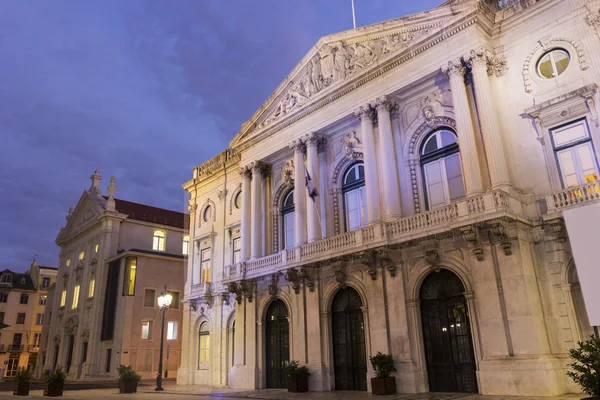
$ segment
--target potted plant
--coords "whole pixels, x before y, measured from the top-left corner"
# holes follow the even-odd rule
[[[571,370],[566,373],[571,379],[581,387],[583,392],[591,396],[581,400],[600,399],[600,340],[592,336],[589,340],[582,342],[578,342],[578,348],[570,349],[569,352],[572,362],[567,365]]]
[[[308,392],[308,378],[311,374],[309,370],[306,366],[299,366],[299,361],[290,361],[290,364],[286,367],[286,371],[288,378],[288,392]]]
[[[44,396],[54,397],[63,396],[64,383],[66,376],[61,367],[58,367],[44,378],[47,385],[44,391]]]
[[[119,393],[137,393],[137,383],[141,380],[141,376],[137,374],[131,365],[127,366],[123,365],[119,365],[117,369],[119,377],[118,381],[119,387]]]
[[[19,367],[15,376],[14,380],[17,386],[13,393],[14,395],[25,396],[29,395],[30,386],[33,374],[29,368]]]
[[[379,351],[376,356],[370,356],[370,361],[377,377],[371,378],[372,393],[376,395],[388,395],[396,393],[396,384],[395,377],[390,377],[390,373],[396,371],[393,358],[391,354],[383,354]]]

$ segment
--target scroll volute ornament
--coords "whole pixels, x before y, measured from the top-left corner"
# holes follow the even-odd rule
[[[367,267],[367,272],[373,281],[377,279],[377,260],[375,251],[372,250],[369,250],[359,253],[359,262]]]
[[[476,257],[478,261],[484,261],[484,252],[480,242],[479,235],[479,228],[474,225],[470,225],[459,228],[459,229],[463,236],[463,238],[474,246],[473,253]]]
[[[300,283],[301,279],[299,275],[298,270],[294,268],[291,268],[285,272],[284,277],[287,281],[291,283],[291,286],[295,293],[298,294],[300,289]]]

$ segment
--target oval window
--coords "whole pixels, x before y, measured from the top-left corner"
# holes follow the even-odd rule
[[[240,209],[241,207],[242,199],[241,192],[242,191],[238,192],[234,200],[234,204],[236,209]]]
[[[540,58],[537,65],[538,74],[543,78],[548,79],[552,79],[557,77],[563,73],[569,65],[570,61],[570,55],[566,50],[558,48],[544,53]]]
[[[210,205],[206,207],[203,214],[203,218],[204,222],[208,222],[210,219],[212,215],[212,205],[211,207]]]

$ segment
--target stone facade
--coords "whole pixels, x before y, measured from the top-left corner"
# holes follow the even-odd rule
[[[367,358],[379,351],[393,355],[398,372],[394,374],[399,392],[462,391],[509,395],[555,395],[579,390],[565,375],[568,349],[591,333],[561,211],[599,201],[598,167],[599,143],[597,86],[600,78],[599,0],[524,0],[498,1],[450,0],[430,11],[330,36],[320,40],[233,139],[229,149],[194,169],[193,178],[183,186],[191,194],[190,207],[192,249],[188,262],[184,301],[183,354],[177,382],[251,389],[284,385],[280,367],[295,359],[311,369],[310,390],[369,389],[373,371]],[[571,167],[564,155],[576,151]],[[576,139],[562,139],[563,130]]]
[[[181,301],[184,282],[184,240],[187,236],[187,218],[185,214],[121,200],[113,197],[117,187],[113,176],[108,187],[108,196],[103,196],[100,189],[100,176],[97,170],[91,177],[92,187],[83,193],[76,207],[70,209],[65,227],[61,229],[56,241],[60,248],[57,284],[51,287],[42,335],[41,354],[42,361],[36,368],[37,377],[60,366],[67,372],[67,380],[103,380],[116,378],[118,364],[131,365],[144,378],[154,378],[157,374],[161,332],[161,314],[156,299],[164,290],[165,285],[174,298],[171,308],[166,311],[165,324],[170,327],[172,337],[166,336],[169,329],[165,328],[165,355],[164,366],[174,375],[180,363],[182,322]]]

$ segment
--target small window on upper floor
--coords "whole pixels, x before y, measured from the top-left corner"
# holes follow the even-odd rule
[[[42,281],[42,289],[44,289],[48,287],[50,285],[51,279],[47,277],[44,277]]]
[[[85,251],[80,251],[79,256],[79,260],[83,260],[85,256]]]
[[[5,274],[0,277],[0,283],[12,283],[12,275]]]
[[[236,195],[234,201],[234,205],[236,209],[241,209],[242,201],[242,193],[240,190]]]
[[[565,49],[559,48],[555,48],[543,54],[540,58],[537,65],[537,70],[540,77],[547,79],[553,79],[561,75],[568,68],[570,61],[570,55]]]
[[[212,216],[213,211],[212,208],[214,208],[210,205],[209,205],[204,209],[203,216],[203,221],[205,222],[209,222]]]
[[[28,304],[28,302],[29,294],[25,293],[22,293],[20,297],[20,304]]]
[[[8,292],[0,292],[0,303],[7,303],[8,296]]]
[[[357,163],[350,167],[345,173],[342,187],[342,191],[344,196],[345,222],[347,231],[351,231],[368,225],[368,219],[366,199],[366,193],[364,167],[364,163]]]
[[[99,249],[99,245],[100,244],[96,243],[94,249],[95,253],[98,253]]]
[[[189,240],[189,235],[185,235],[183,238],[183,244],[182,251],[183,255],[188,255],[189,253],[189,244],[190,238]]]
[[[165,251],[166,243],[166,235],[165,231],[161,230],[156,230],[154,231],[153,242],[153,250],[158,251]]]
[[[40,295],[39,300],[39,305],[46,305],[47,299],[47,295]]]
[[[69,267],[71,263],[71,259],[70,258],[66,260],[66,267]]]

